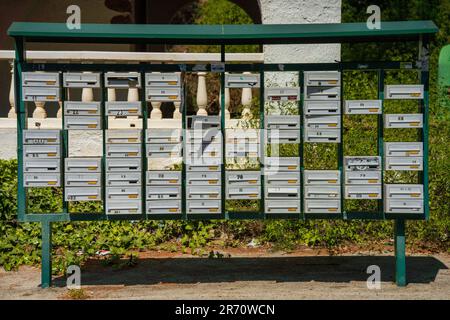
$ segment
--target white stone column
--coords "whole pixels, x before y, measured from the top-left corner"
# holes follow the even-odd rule
[[[228,120],[230,119],[230,113],[229,109],[230,103],[230,90],[229,88],[225,88],[225,107],[224,105],[225,113],[225,119]],[[220,89],[219,96],[219,104],[223,103],[222,102],[222,98],[221,94],[222,92]],[[219,115],[221,115],[221,111],[220,109]]]
[[[139,97],[139,93],[138,88],[129,88],[128,91],[127,101],[129,102],[133,102],[140,101]],[[137,116],[128,116],[129,119],[136,119],[139,117]]]
[[[63,105],[62,101],[58,101],[59,106],[56,117],[58,118],[62,118],[62,103]]]
[[[197,92],[196,100],[198,107],[197,115],[201,115],[206,116],[208,115],[206,108],[207,104],[207,98],[206,77],[206,72],[199,72],[197,73],[198,77],[198,81]]]
[[[151,104],[153,108],[151,112],[150,117],[152,119],[162,119],[162,113],[160,109],[162,103],[160,102],[151,102]]]
[[[82,88],[82,92],[81,101],[84,102],[90,102],[94,101],[93,88]]]
[[[116,101],[116,92],[115,88],[108,88],[107,91],[107,100],[110,101]]]
[[[37,102],[34,102],[36,107],[33,112],[32,116],[36,119],[43,119],[47,118],[47,115],[45,109],[45,102],[35,101]]]
[[[9,99],[10,107],[11,107],[8,113],[8,118],[17,118],[16,112],[15,109],[15,92],[14,85],[15,87],[14,80],[14,64],[15,63],[11,62],[11,81],[9,95]]]
[[[242,88],[241,103],[243,105],[242,116],[243,119],[247,120],[252,118],[251,109],[250,109],[252,101],[252,88]],[[250,74],[250,72],[244,72],[244,74]]]
[[[181,102],[174,102],[175,109],[173,115],[173,119],[181,119],[182,117],[182,115],[180,111]]]

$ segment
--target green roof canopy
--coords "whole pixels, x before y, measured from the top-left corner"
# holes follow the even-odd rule
[[[232,25],[167,25],[149,24],[145,25],[127,24],[81,24],[81,30],[69,30],[65,23],[45,23],[13,22],[8,31],[8,35],[15,37],[23,37],[28,42],[53,42],[70,43],[74,42],[91,43],[175,43],[198,44],[271,44],[333,43],[404,40],[418,40],[421,35],[426,36],[437,32],[439,28],[431,21],[399,21],[395,22],[382,22],[379,30],[371,30],[367,28],[366,23],[299,24],[292,24]]]

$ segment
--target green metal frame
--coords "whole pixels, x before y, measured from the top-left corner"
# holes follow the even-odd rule
[[[127,25],[121,26],[83,24],[82,30],[70,31],[62,24],[30,23],[13,23],[8,32],[15,39],[15,93],[17,117],[18,199],[17,219],[21,222],[40,222],[42,226],[42,287],[51,286],[51,228],[53,222],[115,220],[135,220],[152,219],[157,220],[180,219],[186,220],[209,219],[338,219],[351,220],[356,219],[373,220],[394,219],[395,226],[396,283],[400,286],[406,285],[405,246],[405,220],[429,219],[428,176],[428,134],[429,82],[428,57],[430,36],[438,30],[432,21],[413,21],[409,22],[383,22],[381,31],[368,31],[363,24],[285,25],[233,26],[178,26]],[[26,104],[22,99],[22,71],[54,71],[65,72],[90,71],[103,73],[109,71],[137,71],[145,79],[145,72],[159,71],[164,72],[188,72],[211,71],[210,64],[92,64],[70,63],[28,63],[25,58],[25,41],[30,42],[56,42],[153,43],[212,43],[221,45],[221,60],[226,69],[220,74],[221,100],[222,163],[221,167],[222,185],[221,194],[222,214],[187,214],[185,191],[186,166],[184,160],[182,166],[182,214],[147,215],[145,201],[145,173],[147,169],[146,154],[142,153],[142,214],[107,215],[103,213],[70,213],[68,202],[63,202],[63,213],[36,214],[27,212],[27,193],[23,185],[23,130],[27,128]],[[378,201],[378,212],[346,212],[343,205],[345,200],[341,197],[342,214],[305,214],[303,206],[303,189],[301,187],[300,214],[266,214],[264,199],[264,174],[261,175],[261,190],[260,211],[251,213],[225,211],[225,111],[225,72],[236,72],[251,71],[260,73],[260,129],[264,128],[265,109],[264,94],[264,73],[272,71],[294,71],[299,73],[299,85],[301,89],[299,108],[304,102],[303,81],[303,71],[336,70],[342,72],[349,70],[374,71],[378,72],[378,98],[384,100],[384,70],[418,70],[420,82],[424,85],[424,98],[420,103],[419,109],[423,114],[423,127],[420,135],[424,145],[423,170],[420,175],[420,181],[424,186],[424,214],[384,214],[382,199]],[[363,62],[264,64],[225,64],[225,44],[268,43],[318,43],[341,42],[390,41],[399,39],[419,41],[419,62]],[[105,130],[109,127],[105,113],[106,89],[102,84],[101,100],[103,141],[102,172],[103,189],[105,187]],[[143,136],[147,127],[148,118],[145,97],[145,81],[142,81],[140,96],[142,106]],[[383,147],[383,118],[378,115],[378,151],[384,170]],[[303,117],[301,116],[299,155],[301,174],[304,170],[303,131]],[[343,179],[343,140],[337,146],[338,166]],[[68,130],[62,130],[63,156],[68,154]],[[182,116],[183,142],[185,138],[187,109],[182,101]],[[260,134],[260,155],[265,156],[264,135]],[[63,104],[66,97],[65,89],[60,96]],[[101,197],[105,205],[105,191]],[[141,146],[145,151],[145,138]],[[343,126],[341,126],[341,136],[343,139]],[[265,169],[262,161],[260,171]],[[341,106],[343,101],[343,95],[341,91]],[[341,192],[343,195],[343,183],[341,183]],[[61,119],[64,125],[64,112]]]

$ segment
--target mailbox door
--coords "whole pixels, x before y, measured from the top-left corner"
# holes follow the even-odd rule
[[[61,142],[61,135],[60,130],[23,130],[23,144],[29,144],[44,145],[42,144],[49,145],[47,144],[55,145],[59,145]]]
[[[221,121],[219,116],[206,116],[197,115],[193,116],[187,117],[187,128],[197,130],[201,130],[214,129],[211,131],[220,132],[221,122],[219,121]]]
[[[190,214],[203,214],[220,213],[221,211],[221,201],[219,200],[189,200],[186,202],[187,206],[187,213]]]
[[[265,119],[265,127],[268,129],[299,129],[300,127],[300,116],[296,115],[267,115]]]
[[[421,157],[386,157],[385,160],[385,170],[408,171],[419,171],[423,170],[423,158]]]
[[[221,173],[219,172],[188,172],[186,176],[186,180],[188,185],[202,185],[206,186],[213,185],[220,185],[221,181]]]
[[[181,172],[179,171],[147,171],[146,176],[147,181],[147,185],[180,185],[181,183]]]
[[[345,186],[345,199],[380,199],[382,198],[381,193],[382,193],[381,189],[381,185],[367,186],[357,185],[359,186]]]
[[[384,184],[385,190],[385,199],[423,199],[423,184]]]
[[[106,199],[117,200],[141,199],[141,187],[106,187]]]
[[[188,185],[186,189],[187,199],[220,199],[221,197],[221,186],[190,186]]]
[[[422,199],[418,200],[406,199],[385,199],[385,212],[388,213],[423,213],[424,211],[424,204]]]
[[[206,144],[199,144],[196,143],[192,144],[186,144],[186,149],[188,158],[189,157],[199,157],[203,156],[208,157],[221,157],[222,153],[222,151],[221,144],[212,144],[214,143]]]
[[[134,144],[141,143],[142,131],[137,129],[126,130],[120,129],[110,129],[106,130],[106,143],[117,144],[126,144],[130,143]]]
[[[279,172],[275,171],[271,172],[272,171],[265,170],[265,183],[268,185],[275,185],[273,186],[280,185],[300,185],[300,172],[294,172],[296,171],[290,172]]]
[[[101,177],[100,173],[66,173],[65,176],[65,186],[68,187],[96,187],[101,186]]]
[[[265,88],[265,101],[299,101],[300,99],[300,88],[296,87],[286,87],[284,88]]]
[[[59,76],[59,72],[21,72],[22,80],[22,86],[27,87],[59,87],[60,85]]]
[[[64,120],[64,128],[67,130],[100,130],[102,127],[101,117],[92,117],[84,116],[80,117],[76,116],[66,116]]]
[[[261,190],[260,186],[231,186],[227,185],[226,188],[226,198],[229,199],[260,199],[261,197]]]
[[[182,74],[173,72],[174,73],[146,73],[145,76],[146,87],[180,87],[181,85],[181,75]]]
[[[68,172],[90,173],[101,172],[101,158],[91,158],[85,157],[87,158],[65,158],[65,171]]]
[[[181,187],[179,186],[147,186],[146,193],[146,199],[149,200],[174,199],[181,199]]]
[[[59,173],[25,173],[24,176],[24,187],[60,187],[61,185],[61,174]]]
[[[257,158],[259,154],[259,144],[239,143],[234,143],[230,144],[226,144],[226,157],[231,158],[244,157],[253,158]],[[221,146],[220,144],[219,147]]]
[[[338,115],[341,113],[340,106],[340,101],[338,100],[332,101],[334,100],[324,101],[309,101],[305,100],[304,103],[304,114],[307,115]]]
[[[59,101],[61,92],[59,88],[45,87],[22,87],[22,95],[23,101],[35,101],[44,102]]]
[[[348,171],[380,171],[381,169],[381,157],[377,156],[347,156],[345,157],[344,158],[344,162],[345,170]]]
[[[88,187],[90,188],[82,187],[66,187],[64,191],[65,195],[65,201],[100,201],[102,200],[101,193],[101,188],[99,187]]]
[[[340,116],[338,115],[332,116],[334,115],[327,115],[325,116],[321,115],[315,116],[317,115],[308,115],[310,116],[305,116],[305,127],[309,129],[322,129],[339,128],[341,127],[341,123]]]
[[[261,181],[261,172],[259,171],[226,171],[226,180],[228,185],[233,186],[243,186],[260,185]]]
[[[305,186],[305,192],[304,197],[307,199],[339,199],[341,195],[340,194],[340,186]]]
[[[305,91],[306,95],[305,99],[310,100],[340,100],[340,87],[337,86],[333,87],[321,87],[311,86],[313,87],[308,86]]]
[[[266,211],[268,214],[277,213],[300,213],[300,204],[298,200],[265,200],[265,205]]]
[[[164,158],[181,157],[182,155],[182,148],[180,144],[148,144],[146,145],[147,151],[147,157]]]
[[[385,99],[423,99],[424,90],[424,86],[422,85],[386,85],[385,88]]]
[[[340,86],[341,84],[340,78],[341,78],[340,72],[336,71],[308,71],[304,72],[304,82],[306,86]]]
[[[125,73],[119,72],[106,72],[105,75],[105,87],[110,88],[141,88],[141,77],[139,72],[123,72]]]
[[[340,185],[340,174],[339,170],[305,170],[304,173],[304,184],[307,185]]]
[[[385,155],[388,157],[419,157],[423,156],[423,142],[385,142]]]
[[[150,88],[146,88],[146,100],[150,102],[180,102],[181,100],[181,89],[179,88],[163,87],[159,88],[153,87],[148,87]]]
[[[69,101],[65,101],[64,104],[64,115],[67,116],[101,116],[100,102],[85,102]]]
[[[299,198],[300,192],[300,186],[296,186],[292,185],[294,186],[276,186],[272,187],[268,186],[265,187],[265,197],[268,199],[295,199]]]
[[[321,130],[314,129],[310,129],[306,128],[305,131],[305,140],[306,142],[317,143],[340,143],[341,140],[340,131],[339,129],[319,129]]]
[[[147,214],[162,214],[181,213],[181,201],[179,200],[151,200],[146,202],[147,210]]]
[[[60,159],[50,159],[46,160],[42,159],[25,159],[24,164],[24,172],[27,173],[27,172],[32,173],[51,173],[60,172]]]
[[[267,171],[298,171],[300,166],[300,158],[296,157],[265,157],[264,159],[265,163],[265,167]]]
[[[108,101],[110,102],[105,102],[106,111],[106,115],[111,116],[140,116],[142,113],[142,106],[140,101],[135,101],[131,102],[125,101]]]
[[[268,143],[291,144],[291,143],[296,144],[300,143],[300,131],[298,130],[267,130],[267,138]]]
[[[180,129],[156,128],[151,128],[146,130],[146,143],[155,143],[159,144],[162,143],[181,143],[182,141],[182,134]]]
[[[259,74],[225,74],[225,87],[230,88],[259,88],[260,84],[259,82],[260,78]]]
[[[254,143],[259,144],[259,129],[225,129],[226,143]]]
[[[124,172],[122,173],[107,173],[106,176],[106,184],[109,186],[132,186],[141,185],[141,173],[128,173]]]
[[[305,213],[340,213],[341,211],[340,200],[321,200],[309,199],[305,199],[304,202],[304,207]]]
[[[63,86],[70,88],[100,88],[100,73],[63,73]]]
[[[381,171],[345,171],[345,184],[357,185],[368,184],[381,184]]]
[[[140,158],[141,156],[141,145],[139,144],[106,144],[106,155],[107,157],[116,158]]]
[[[23,155],[25,159],[31,159],[35,158],[44,159],[53,159],[60,158],[61,154],[61,146],[59,145],[24,145],[23,148]]]
[[[190,130],[186,130],[186,144],[194,144],[211,143],[215,143],[220,144],[222,140],[221,132],[216,128],[211,128],[213,129],[206,129],[204,130],[200,129]]]
[[[382,101],[380,100],[346,100],[345,105],[345,113],[348,114],[381,114],[382,112]]]
[[[423,114],[385,114],[384,116],[385,124],[385,128],[422,128],[423,126]]]
[[[106,214],[141,214],[142,212],[142,201],[140,200],[107,200],[106,203]]]

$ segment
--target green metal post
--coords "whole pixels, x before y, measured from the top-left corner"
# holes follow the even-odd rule
[[[148,117],[146,97],[146,89],[145,72],[140,72],[141,81],[140,96],[142,112],[142,121],[141,144],[141,169],[142,167],[141,174],[141,201],[142,211],[141,213],[144,218],[146,217],[146,174],[147,168],[146,145],[145,139],[148,121]]]
[[[41,288],[47,288],[51,286],[52,276],[52,264],[51,260],[52,240],[52,222],[44,221],[41,223],[42,229],[41,233],[42,241],[41,276]]]
[[[226,194],[225,188],[226,180],[225,174],[226,164],[226,151],[225,146],[226,148],[225,124],[226,126],[225,119],[225,72],[221,72],[220,79],[221,85],[220,89],[221,95],[220,110],[221,120],[220,118],[221,124],[222,148],[222,153],[221,176],[221,200],[222,212],[227,220],[229,218],[228,213],[225,209],[226,200],[225,202]],[[225,45],[221,45],[221,62],[225,64]]]
[[[181,211],[183,219],[187,220],[186,197],[186,167],[187,155],[186,148],[187,144],[186,137],[186,130],[187,126],[186,119],[187,109],[186,98],[187,92],[185,82],[185,78],[182,78],[182,85],[183,99],[181,99],[181,105],[180,105],[182,117],[181,122],[182,120],[182,139],[183,149],[182,147],[183,156],[181,172],[182,178],[181,185],[182,189],[181,202],[182,211]],[[183,68],[184,70],[187,68]]]
[[[109,124],[108,121],[109,117],[106,114],[106,102],[108,99],[106,91],[109,90],[105,86],[105,76],[104,72],[100,72],[101,93],[100,112],[102,128],[102,150],[101,165],[102,195],[103,214],[106,216],[106,130]]]
[[[377,133],[378,137],[377,144],[377,152],[380,157],[381,165],[381,184],[383,187],[384,181],[384,146],[383,142],[384,130],[383,116],[384,110],[384,83],[385,71],[382,69],[378,69],[378,98],[381,102],[382,113],[378,115],[377,124]],[[378,208],[378,213],[384,217],[383,199],[379,199],[377,204]]]
[[[261,66],[260,71],[260,104],[259,108],[260,116],[259,130],[260,136],[260,145],[259,149],[260,165],[261,182],[260,189],[261,196],[260,203],[260,212],[264,217],[266,216],[265,211],[265,197],[264,189],[265,185],[264,166],[265,143],[264,145],[265,127],[265,95],[264,90],[265,86],[264,73],[264,68],[265,67]]]
[[[64,88],[61,91],[61,101],[62,111],[61,115],[62,121],[61,137],[62,145],[61,150],[62,152],[60,161],[61,163],[61,172],[60,172],[62,184],[63,192],[63,208],[62,213],[70,213],[69,202],[65,201],[65,178],[66,180],[65,171],[65,158],[68,157],[69,151],[69,137],[68,130],[65,130],[65,121],[64,108],[64,104],[68,96],[69,90],[70,89],[62,87]],[[60,83],[63,84],[63,75],[61,72],[59,75],[60,79]]]
[[[300,143],[299,147],[300,167],[299,169],[300,171],[300,217],[305,221],[306,217],[304,210],[304,200],[303,202],[304,194],[304,187],[302,187],[303,182],[304,166],[304,135],[303,137],[304,129],[304,116],[305,118],[304,109],[301,108],[304,104],[304,82],[303,80],[304,76],[303,71],[299,71],[298,77],[298,81],[300,89],[300,99],[298,105],[298,112],[300,116]]]
[[[340,137],[341,141],[337,146],[338,164],[338,168],[340,176],[340,182],[341,180],[340,187],[340,203],[342,215],[343,219],[347,219],[347,214],[344,208],[344,170],[343,166],[344,150],[343,143],[344,145],[344,137],[343,133],[344,121],[343,112],[344,114],[344,101],[343,78],[343,69],[341,64],[339,64],[339,70],[341,79],[340,84],[340,107],[341,111],[339,116],[341,125],[339,130],[340,132]]]
[[[405,219],[396,219],[394,227],[394,235],[395,257],[395,277],[397,286],[402,286],[400,287],[406,286],[406,266],[405,243]]]

